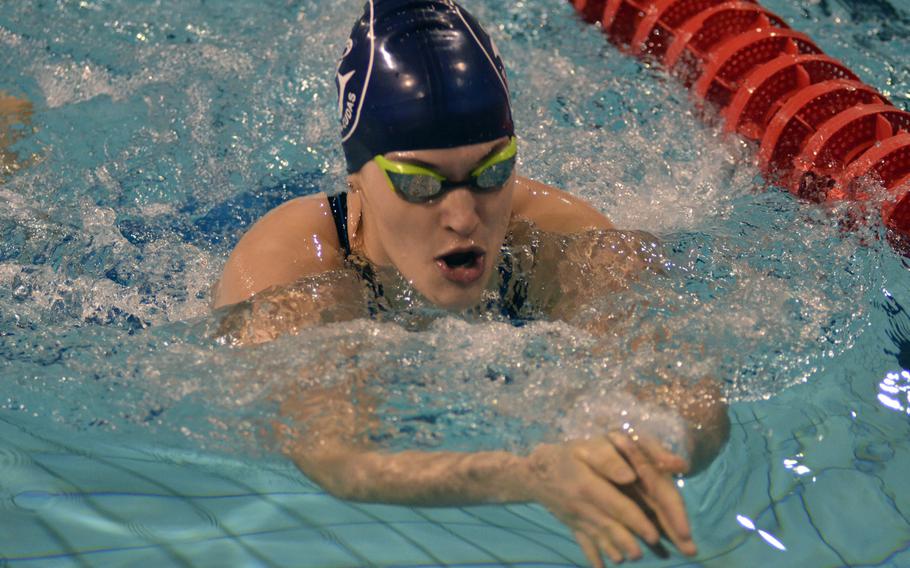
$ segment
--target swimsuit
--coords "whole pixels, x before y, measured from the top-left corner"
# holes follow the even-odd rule
[[[338,194],[328,196],[328,201],[332,214],[341,247],[344,252],[345,259],[347,259],[351,253],[351,248],[348,233],[348,225],[347,214],[348,210],[347,203],[347,192],[343,192]]]
[[[382,284],[377,283],[371,264],[353,256],[348,230],[348,215],[347,192],[342,192],[327,197],[341,248],[344,254],[344,261],[354,269],[364,282],[368,284],[372,293],[372,297],[368,303],[368,309],[371,317],[375,317],[379,312],[386,311],[382,301],[384,297]]]

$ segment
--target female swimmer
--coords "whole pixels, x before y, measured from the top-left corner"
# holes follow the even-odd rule
[[[350,191],[331,197],[321,194],[295,199],[271,211],[246,234],[231,255],[215,293],[215,305],[252,304],[305,277],[357,264],[361,277],[371,279],[373,267],[393,269],[432,304],[450,310],[470,309],[504,285],[500,251],[505,242],[514,242],[529,225],[539,231],[567,234],[595,231],[603,240],[615,233],[610,222],[595,209],[569,194],[516,175],[515,166],[519,143],[515,136],[505,69],[496,46],[472,16],[452,0],[369,0],[349,39],[336,70],[338,106]],[[366,408],[353,408],[348,389],[310,389],[286,400],[282,413],[307,425],[305,437],[283,428],[286,452],[308,476],[336,496],[353,500],[426,506],[535,501],[544,505],[572,529],[593,565],[602,566],[602,553],[617,562],[642,555],[636,536],[655,546],[662,530],[682,553],[696,553],[683,503],[671,475],[687,471],[687,462],[651,441],[611,433],[592,440],[540,445],[527,457],[505,452],[382,452],[359,440]],[[668,386],[665,399],[690,421],[700,455],[710,458],[724,442],[728,425],[724,404],[710,387],[683,391]],[[604,245],[593,258],[598,264],[640,268],[638,257]],[[532,293],[518,294],[513,291],[503,297],[504,313],[517,312],[536,301]],[[311,313],[321,309],[311,303],[292,303],[298,312]],[[561,317],[559,302],[548,303],[548,317]],[[255,332],[244,337],[248,341],[270,339],[273,335]],[[538,270],[548,281],[560,276],[553,271]],[[317,313],[309,323],[322,321]]]

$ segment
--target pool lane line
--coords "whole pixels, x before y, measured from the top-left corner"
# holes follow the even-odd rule
[[[476,522],[456,521],[441,522],[431,519],[418,510],[410,509],[422,520],[402,521],[388,521],[369,515],[357,506],[358,511],[369,517],[369,521],[344,521],[321,524],[317,526],[304,527],[295,519],[290,520],[294,525],[267,530],[236,533],[237,540],[258,536],[304,530],[317,534],[322,530],[345,527],[382,525],[391,528],[398,526],[425,525],[443,529],[455,538],[479,550],[504,565],[518,562],[505,560],[489,550],[479,546],[468,537],[452,531],[451,527],[493,527],[503,530],[519,540],[531,542],[548,550],[565,561],[567,566],[574,565],[574,560],[555,548],[533,539],[528,533],[551,536],[559,536],[552,531],[519,515],[515,515],[533,528],[519,529],[485,519],[468,508],[459,509]],[[179,495],[139,492],[108,492],[100,491],[80,493],[75,492],[24,491],[14,495],[35,494],[43,496],[68,498],[77,497],[115,497],[186,500],[220,500],[310,496],[332,497],[324,491],[279,492],[214,495]],[[89,548],[78,550],[79,554],[85,555],[154,548],[155,544],[143,545],[127,545],[115,547]],[[68,553],[47,553],[7,558],[14,561],[27,561],[44,560],[72,556]],[[231,538],[223,534],[201,538],[184,544],[195,544]],[[446,565],[443,560],[430,556],[439,565]],[[573,543],[572,539],[563,539]],[[54,529],[48,525],[48,530]]]
[[[177,462],[166,457],[143,449],[137,449],[142,453],[150,456],[155,463],[166,463],[182,468],[190,466],[201,471],[206,475],[220,479],[249,493],[257,496],[275,510],[279,511],[295,522],[318,535],[324,540],[334,545],[357,560],[359,566],[372,565],[371,561],[343,539],[332,533],[326,536],[324,528],[296,510],[278,500],[273,500],[270,494],[265,494],[257,491],[251,486],[237,479],[201,466],[193,462]],[[290,481],[303,485],[299,478],[279,471],[272,472]],[[261,555],[258,551],[252,552],[247,544],[241,542],[238,538],[238,544],[257,558]],[[181,499],[185,497],[172,488],[164,486],[175,498]],[[306,495],[314,495],[327,494],[318,490],[298,493]],[[225,528],[219,521],[217,525],[225,534],[232,535]],[[265,558],[264,563],[269,566],[276,566]],[[310,487],[317,487],[310,482]]]
[[[329,531],[329,536],[325,537],[326,529],[288,506],[272,499],[240,481],[206,469],[204,474],[219,478],[260,497],[273,508],[282,512],[290,518],[337,546],[356,560],[358,566],[367,566],[375,564],[344,539]],[[165,484],[123,465],[24,429],[22,426],[0,417],[2,421],[48,444],[64,450],[69,454],[93,460],[126,473],[161,489],[165,495],[170,495],[174,498],[185,500],[179,492]],[[265,566],[277,566],[259,552],[251,547],[217,520],[211,512],[193,503],[188,503],[201,517],[214,519],[219,530],[224,534],[224,538],[234,538],[240,547]],[[434,562],[445,565],[443,561],[435,556],[431,551],[402,532],[384,522],[379,517],[361,509],[353,504],[339,501],[354,510],[387,527]],[[149,547],[157,546],[163,550],[178,564],[189,568],[193,565],[191,561],[185,559],[165,542],[159,542],[144,535]],[[101,506],[93,500],[87,498],[84,502],[101,517],[126,526],[130,524],[125,519]],[[87,494],[92,493],[83,490],[77,485],[33,458],[34,464],[66,485],[76,488],[70,495]],[[184,468],[191,464],[182,463],[178,464],[159,455],[139,450],[152,457],[156,463],[169,463]],[[66,545],[65,549],[74,559],[85,552]]]
[[[133,525],[91,497],[149,497],[187,501],[251,497],[262,499],[269,505],[314,534],[328,533],[330,536],[324,538],[355,558],[359,565],[373,565],[368,558],[338,535],[332,532],[331,528],[364,524],[381,525],[387,528],[439,566],[453,566],[394,525],[403,523],[390,523],[355,503],[339,502],[371,519],[371,523],[358,523],[344,522],[328,524],[315,524],[308,518],[273,497],[285,496],[322,495],[333,498],[323,491],[282,492],[273,494],[260,492],[237,480],[205,468],[204,474],[220,478],[239,488],[246,490],[243,494],[218,496],[184,495],[172,488],[120,463],[116,457],[109,459],[26,430],[20,425],[0,418],[5,422],[46,443],[64,450],[71,455],[102,463],[162,489],[163,493],[87,491],[34,457],[32,463],[65,485],[73,487],[75,491],[50,492],[46,491],[25,491],[18,494],[32,493],[50,496],[69,497],[80,497],[85,504],[101,517],[125,526]],[[41,519],[44,528],[60,546],[61,552],[7,558],[19,562],[68,557],[87,567],[83,556],[130,550],[161,549],[176,562],[187,567],[189,561],[167,544],[159,541],[148,534],[136,535],[146,540],[147,544],[107,548],[79,549],[71,545],[59,531]],[[434,521],[415,508],[409,508],[422,520],[417,523],[435,526],[492,559],[493,563],[457,564],[466,566],[511,565],[516,564],[503,558],[491,550],[454,531],[442,522]],[[217,527],[223,535],[186,542],[190,544],[229,538],[266,565],[274,565],[244,542],[243,538],[260,533],[234,533],[218,522]],[[176,466],[184,467],[195,465],[184,463],[178,464],[153,453],[148,453],[155,463],[172,463]],[[201,509],[206,518],[214,518],[211,513],[189,502],[197,512]],[[573,565],[571,559],[547,546],[555,554]],[[550,530],[534,522],[543,533]],[[475,527],[479,524],[458,523]],[[300,481],[292,476],[286,476],[296,482]],[[480,522],[481,518],[469,514]],[[521,536],[525,540],[532,540],[527,536]],[[133,457],[123,459],[137,461]],[[146,454],[142,449],[133,449]],[[285,532],[293,529],[279,529]]]
[[[6,419],[0,415],[1,421],[49,445],[64,450],[70,455],[80,457],[103,464],[139,479],[159,488],[168,493],[180,496],[173,489],[158,481],[136,471],[110,460],[105,459],[31,431],[27,430],[21,425]],[[131,525],[127,520],[116,513],[105,509],[91,499],[86,499],[85,503],[101,517],[118,523],[124,526]],[[188,568],[192,568],[192,563],[183,558],[165,542],[158,542],[144,535],[145,540],[151,545],[160,547],[176,564]],[[86,493],[76,484],[33,457],[31,463],[65,485],[76,488],[78,493]],[[274,566],[256,550],[248,550],[247,546],[241,543],[241,547],[266,566]],[[191,506],[201,518],[214,518],[210,512],[190,502]],[[215,518],[217,527],[227,536],[234,536]],[[76,559],[81,552],[68,545],[66,548]]]
[[[555,527],[546,531],[536,530],[520,529],[486,519],[469,508],[461,508],[462,512],[469,516],[478,520],[478,524],[494,527],[504,531],[517,539],[528,541],[547,550],[556,556],[561,558],[568,562],[575,562],[561,551],[551,546],[540,541],[536,541],[526,534],[526,532],[539,532],[549,536],[560,537],[564,536],[556,531]],[[510,516],[514,516],[524,520],[524,518],[507,509]],[[572,539],[568,539],[573,547],[577,547],[577,542]],[[525,520],[530,525],[537,528],[541,525]]]

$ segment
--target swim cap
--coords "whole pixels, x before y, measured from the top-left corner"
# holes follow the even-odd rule
[[[514,134],[505,69],[496,46],[471,15],[452,0],[369,0],[364,7],[364,13],[353,29],[335,73],[342,138],[349,173],[355,172],[375,156],[394,151],[449,148],[489,141]]]

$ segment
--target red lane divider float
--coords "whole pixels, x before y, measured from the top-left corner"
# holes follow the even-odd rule
[[[822,51],[804,34],[789,29],[763,28],[745,32],[725,41],[713,50],[710,58],[692,88],[695,94],[709,102],[723,108],[729,104],[734,94],[743,87],[741,80],[754,68],[783,55],[818,54]]]
[[[698,78],[702,64],[706,60],[713,47],[725,40],[747,31],[774,27],[784,29],[790,28],[783,20],[756,4],[748,2],[724,2],[688,18],[677,31],[672,42],[668,47],[662,61],[665,67],[689,88]]]
[[[886,99],[870,87],[856,81],[846,80],[829,80],[802,88],[784,102],[768,123],[762,136],[759,154],[759,166],[774,179],[780,180],[788,175],[792,167],[792,162],[806,141],[825,120],[847,109],[860,104],[869,104],[877,102],[886,103]]]
[[[811,85],[834,79],[847,79],[857,81],[857,77],[839,62],[825,55],[810,54],[806,55],[780,56],[755,68],[747,75],[723,112],[725,130],[738,132],[748,139],[760,140],[769,122],[781,108],[783,102],[791,98],[794,93],[804,90]]]
[[[644,53],[659,58],[674,38],[677,29],[696,15],[717,5],[727,3],[727,0],[688,0],[684,1],[666,0],[660,0],[653,2],[637,2],[631,5],[639,7],[639,14],[624,12],[618,2],[608,3],[618,7],[611,10],[620,21],[628,20],[635,30],[629,41],[629,46],[633,53],[639,54]],[[743,2],[755,6],[754,2]]]
[[[847,188],[837,184],[845,170],[866,151],[880,143],[889,142],[895,133],[910,127],[910,115],[889,105],[881,104],[861,104],[837,113],[819,126],[818,130],[806,140],[799,154],[793,161],[793,168],[789,185],[791,192],[815,201],[831,199],[862,198],[861,194],[850,195]]]
[[[791,192],[814,201],[837,199],[871,200],[864,188],[871,182],[880,183],[891,196],[880,205],[886,225],[910,237],[910,113],[899,110],[874,89],[860,82],[857,76],[842,63],[824,54],[808,36],[792,29],[779,17],[753,1],[705,0],[569,0],[587,22],[599,22],[612,42],[628,53],[659,62],[723,119],[725,131],[735,132],[759,145],[758,164],[768,177],[788,187]]]

